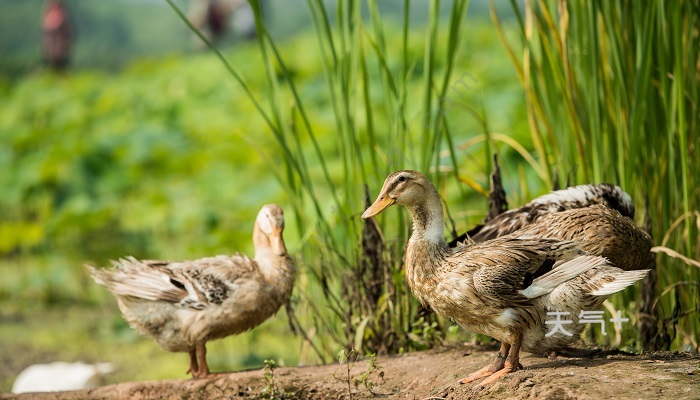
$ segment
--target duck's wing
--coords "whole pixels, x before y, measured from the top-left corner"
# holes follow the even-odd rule
[[[236,288],[239,279],[254,275],[257,270],[254,260],[242,255],[210,257],[188,261],[175,262],[152,260],[140,261],[132,257],[123,258],[113,263],[115,268],[109,270],[86,266],[97,283],[107,287],[114,295],[133,297],[149,301],[169,302],[179,306],[197,309],[203,309],[209,306],[222,303]]]
[[[546,294],[564,282],[594,267],[606,264],[606,260],[601,257],[588,256],[582,253],[574,242],[555,239],[547,239],[527,237],[515,237],[511,235],[468,247],[455,252],[450,258],[467,258],[475,269],[472,277],[474,289],[479,297],[489,300],[495,307],[508,307],[529,304],[529,300]]]
[[[653,244],[650,235],[636,225],[633,220],[624,217],[617,211],[602,205],[597,205],[583,209],[568,210],[545,216],[536,223],[523,228],[518,234],[574,240],[588,253],[605,257],[615,266],[624,270],[634,270],[648,268],[653,264],[654,257],[651,251]]]
[[[452,248],[469,237],[476,242],[482,242],[512,233],[538,221],[545,216],[567,210],[584,208],[601,204],[617,211],[625,217],[634,218],[635,209],[630,196],[619,187],[611,184],[586,184],[572,187],[552,192],[539,197],[517,209],[509,210],[475,227],[449,243]]]

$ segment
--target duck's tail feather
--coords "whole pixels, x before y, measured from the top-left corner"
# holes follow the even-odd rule
[[[172,280],[170,276],[139,261],[132,257],[127,257],[113,263],[116,268],[110,269],[97,268],[90,265],[85,265],[96,283],[106,287],[109,291],[118,296],[129,296],[152,301],[161,301],[180,302],[187,294],[187,289],[175,285],[176,281]]]
[[[612,274],[606,274],[607,281],[601,283],[597,283],[597,289],[590,291],[591,295],[598,296],[608,296],[618,292],[640,280],[643,279],[650,270],[646,269],[646,270],[623,271],[621,270]]]

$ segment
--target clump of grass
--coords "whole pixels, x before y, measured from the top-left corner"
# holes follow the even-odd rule
[[[458,167],[449,120],[442,103],[451,87],[468,1],[454,0],[448,22],[440,21],[440,1],[432,0],[426,11],[430,14],[421,57],[409,55],[410,1],[404,1],[400,49],[390,49],[386,39],[383,19],[376,0],[366,2],[367,22],[363,18],[363,3],[358,1],[339,1],[333,16],[321,0],[308,0],[307,5],[324,67],[326,100],[333,106],[332,128],[337,139],[335,146],[322,148],[319,137],[329,134],[321,130],[285,61],[284,53],[267,30],[258,0],[249,0],[255,15],[260,55],[268,80],[260,101],[233,66],[217,49],[207,42],[248,96],[272,133],[278,146],[279,161],[271,166],[290,202],[301,242],[298,258],[307,276],[301,283],[297,329],[304,329],[311,325],[317,334],[319,352],[327,356],[339,347],[354,346],[360,352],[387,353],[432,346],[440,334],[414,335],[415,324],[421,317],[417,302],[411,295],[402,274],[402,251],[408,236],[408,224],[403,214],[394,220],[361,221],[359,217],[369,197],[366,185],[377,188],[390,171],[407,168],[423,169],[439,186],[447,178],[441,168],[446,158],[455,171]],[[423,101],[419,110],[408,110],[409,83],[418,80]],[[446,42],[444,54],[438,52],[440,40]],[[186,22],[185,15],[169,0],[170,4]],[[414,76],[414,70],[421,62],[422,74]],[[442,23],[448,26],[442,38],[439,27]],[[315,304],[314,298],[323,298],[326,304]],[[443,157],[440,151],[448,151],[448,157]]]

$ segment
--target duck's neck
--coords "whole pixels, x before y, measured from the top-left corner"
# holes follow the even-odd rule
[[[407,246],[406,259],[406,274],[408,282],[418,297],[421,297],[418,292],[427,291],[436,283],[438,270],[450,250],[445,240],[443,232],[444,223],[442,211],[442,207],[438,193],[434,191],[432,195],[426,197],[425,201],[407,206],[413,221],[413,232]]]
[[[287,252],[281,237],[277,240],[272,240],[261,231],[256,224],[253,235],[253,239],[255,250],[255,254],[254,258],[261,273],[267,282],[276,285],[280,285],[280,289],[287,288],[290,290],[293,285],[295,269],[294,263]]]

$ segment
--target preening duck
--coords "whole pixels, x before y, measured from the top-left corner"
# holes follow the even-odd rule
[[[637,226],[633,221],[616,210],[604,205],[594,205],[589,207],[567,210],[542,216],[537,223],[529,225],[518,231],[518,234],[542,237],[551,237],[579,242],[582,250],[594,255],[606,257],[614,266],[626,271],[645,269],[650,268],[655,256],[651,251],[653,243],[649,234]]]
[[[486,221],[450,242],[451,247],[470,239],[476,242],[480,242],[509,234],[539,221],[544,217],[568,210],[583,209],[597,205],[604,205],[619,212],[622,216],[630,219],[634,218],[635,209],[631,197],[617,185],[605,184],[586,184],[555,191],[536,198],[520,208],[508,210]]]
[[[611,279],[591,283],[591,295],[608,295],[622,289],[640,278],[636,270],[632,276],[621,270],[614,271],[605,258],[585,254],[575,242],[554,238],[544,238],[527,235],[508,235],[482,243],[450,248],[443,235],[444,228],[442,204],[438,192],[429,180],[420,172],[407,170],[395,172],[388,176],[377,199],[363,214],[362,218],[371,218],[394,204],[405,206],[409,210],[413,223],[413,232],[407,245],[405,267],[407,281],[414,295],[424,304],[470,331],[489,335],[502,342],[498,356],[492,364],[462,379],[464,383],[488,376],[481,386],[491,383],[519,367],[519,353],[521,348],[527,351],[534,351],[540,343],[548,308],[547,297],[573,278],[595,269],[623,273],[622,277],[610,274]]]
[[[190,356],[190,366],[188,372],[198,379],[210,375],[206,357],[206,345],[208,341],[247,331],[260,324],[274,314],[288,299],[293,289],[295,266],[287,251],[283,238],[284,218],[282,209],[276,205],[266,205],[258,213],[253,232],[255,255],[252,259],[244,255],[222,255],[181,262],[159,261],[140,261],[130,256],[113,263],[115,268],[109,270],[86,266],[97,283],[107,288],[117,299],[119,307],[127,321],[141,334],[151,336],[166,350],[176,352],[188,352]]]

